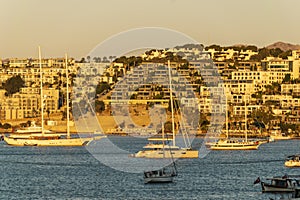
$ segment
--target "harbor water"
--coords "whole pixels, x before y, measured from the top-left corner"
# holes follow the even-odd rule
[[[1,171],[0,182],[0,199],[201,199],[248,199],[268,199],[274,195],[261,193],[261,188],[259,184],[255,185],[252,183],[259,177],[263,180],[267,177],[278,176],[286,174],[300,174],[300,169],[291,169],[284,167],[284,158],[289,155],[300,153],[299,140],[289,140],[263,144],[257,151],[211,151],[205,158],[177,160],[176,164],[178,171],[178,175],[173,183],[163,184],[143,184],[143,173],[131,173],[115,170],[101,163],[84,147],[17,147],[9,146],[0,141],[0,166]],[[146,139],[113,136],[109,139],[133,153],[146,143]],[[196,146],[200,146],[203,140],[196,137],[193,143]]]

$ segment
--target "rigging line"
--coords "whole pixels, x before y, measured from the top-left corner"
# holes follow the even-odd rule
[[[177,170],[174,159],[172,153],[171,149],[170,144],[168,144],[170,153],[173,166],[175,171],[175,175],[177,175]],[[168,135],[166,134],[167,141],[170,141],[168,139]],[[163,142],[164,144],[164,141]]]
[[[191,144],[188,136],[186,126],[185,128],[185,124],[182,119],[179,123],[180,123],[180,126],[182,130],[182,132],[181,130],[185,146],[189,148],[191,147]],[[180,112],[179,112],[180,108],[178,104],[176,107],[178,107],[176,113],[177,111],[177,115],[180,113],[180,114],[182,117],[181,112]]]

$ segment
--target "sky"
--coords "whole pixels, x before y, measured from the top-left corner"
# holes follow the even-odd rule
[[[85,56],[98,45],[115,35],[133,29],[147,27],[156,27],[165,28],[183,33],[204,45],[219,44],[224,46],[238,44],[252,44],[261,47],[280,41],[296,44],[300,44],[300,10],[300,0],[170,0],[24,0],[0,0],[0,25],[1,29],[0,40],[0,58],[18,57],[22,58],[29,57],[37,57],[37,48],[41,45],[43,57],[63,57],[65,53],[78,59]]]

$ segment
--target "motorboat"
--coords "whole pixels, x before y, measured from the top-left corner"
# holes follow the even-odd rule
[[[262,192],[280,193],[281,192],[294,192],[296,188],[300,186],[299,180],[300,176],[299,175],[295,176],[287,175],[283,175],[285,176],[276,176],[272,178],[265,179],[270,181],[270,183],[268,183],[261,181]]]
[[[288,167],[300,167],[300,155],[291,155],[293,156],[288,156],[285,162],[285,166]]]

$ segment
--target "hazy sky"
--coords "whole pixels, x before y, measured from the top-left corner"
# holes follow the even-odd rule
[[[0,51],[0,58],[15,57],[37,57],[37,46],[41,45],[44,57],[62,57],[66,51],[69,55],[78,58],[85,56],[97,45],[113,35],[133,28],[150,27],[163,27],[175,30],[186,34],[204,45],[215,44],[227,45],[238,44],[254,44],[260,47],[279,41],[300,44],[300,10],[300,0],[171,0],[45,0],[0,0],[0,23],[1,29],[0,40],[1,44]]]

